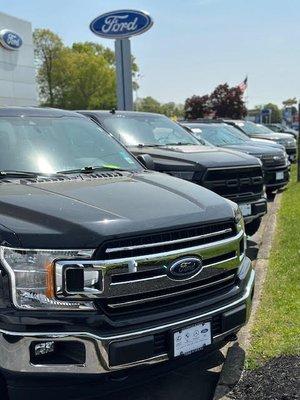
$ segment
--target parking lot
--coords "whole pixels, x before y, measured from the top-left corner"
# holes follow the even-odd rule
[[[293,8],[272,1],[272,7],[257,0],[250,2],[203,0],[184,2],[110,1],[71,2],[46,0],[40,8],[35,0],[19,1],[9,0],[0,11],[0,400],[199,400],[297,400],[297,372],[299,368],[299,296],[297,276],[300,264],[300,81],[297,77],[297,62],[290,62],[290,56],[298,44],[300,1]]]

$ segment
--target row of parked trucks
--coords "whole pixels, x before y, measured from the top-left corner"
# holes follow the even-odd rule
[[[294,160],[295,140],[290,136],[265,138],[248,132],[245,121],[217,120],[213,122],[204,120],[174,122],[159,114],[111,111],[87,111],[73,112],[43,108],[1,108],[0,116],[0,398],[14,400],[67,398],[82,399],[125,387],[126,382],[137,382],[165,368],[170,368],[224,346],[248,320],[254,291],[255,273],[246,254],[246,237],[257,231],[262,217],[267,211],[266,193],[285,186],[289,179],[290,160]]]

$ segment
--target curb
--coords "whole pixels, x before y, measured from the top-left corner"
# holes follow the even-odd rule
[[[246,352],[250,345],[251,331],[260,302],[263,288],[268,269],[269,257],[276,227],[276,218],[277,212],[280,206],[282,195],[280,191],[275,198],[271,208],[267,214],[263,219],[257,235],[258,236],[257,243],[259,248],[256,260],[252,262],[256,272],[256,281],[255,290],[252,307],[252,312],[248,324],[242,328],[238,335],[238,339],[233,345],[231,344],[225,347],[225,359],[215,391],[213,400],[230,400],[230,393],[232,388],[237,384],[241,377],[244,369],[244,364]]]

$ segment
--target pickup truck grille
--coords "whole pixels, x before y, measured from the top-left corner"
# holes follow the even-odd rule
[[[272,154],[266,154],[262,156],[263,167],[270,167],[285,166],[286,162],[285,157],[282,153],[282,155],[275,156]]]
[[[73,301],[85,299],[92,299],[96,306],[108,314],[116,315],[124,313],[139,312],[150,312],[177,304],[197,304],[212,294],[230,290],[235,284],[237,269],[244,254],[244,231],[237,231],[233,220],[209,225],[199,226],[114,241],[107,242],[98,249],[92,260],[77,260],[56,261],[56,294],[58,298]],[[170,269],[178,260],[185,259],[193,256],[201,260],[202,266],[198,273],[188,277],[178,278],[170,273]]]
[[[101,301],[97,303],[110,314],[124,312],[127,314],[130,312],[144,312],[149,311],[154,308],[157,310],[165,307],[167,302],[168,307],[180,303],[183,307],[183,303],[187,305],[193,303],[199,302],[208,296],[228,289],[234,285],[236,277],[236,268],[209,278],[204,279],[199,282],[184,284],[179,287],[174,287],[169,289],[157,290],[152,293],[141,293],[137,295],[131,295],[125,296],[111,300]]]
[[[222,222],[213,224],[185,228],[171,231],[155,233],[155,234],[137,236],[128,238],[114,240],[106,242],[98,249],[95,255],[95,258],[106,259],[111,259],[146,255],[159,253],[163,251],[171,251],[185,248],[190,245],[193,246],[211,243],[220,240],[234,236],[235,232],[235,225],[231,222]]]
[[[202,185],[224,197],[231,199],[251,197],[260,195],[263,189],[263,176],[261,167],[238,167],[236,168],[208,169],[202,181]]]

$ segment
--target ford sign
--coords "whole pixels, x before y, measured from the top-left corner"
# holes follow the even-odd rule
[[[12,31],[7,29],[4,29],[0,31],[0,42],[4,48],[11,50],[17,50],[22,46],[23,42],[22,38],[15,32]]]
[[[197,257],[186,257],[178,259],[170,265],[167,271],[168,275],[171,279],[181,280],[190,279],[198,274],[202,271],[203,266],[201,258]]]
[[[133,10],[119,10],[106,13],[99,16],[91,22],[90,27],[91,31],[95,34],[102,37],[114,39],[118,39],[127,38],[132,36],[141,34],[146,31],[150,29],[153,24],[152,18],[146,13],[141,11]]]

